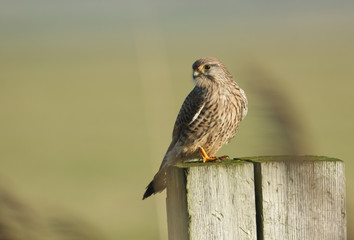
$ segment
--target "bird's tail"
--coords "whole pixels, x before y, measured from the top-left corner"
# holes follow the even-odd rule
[[[149,184],[146,188],[146,190],[143,196],[143,201],[146,197],[147,198],[152,195],[162,191],[166,188],[166,180],[167,166],[163,167],[162,167],[154,177],[154,178]]]
[[[174,140],[170,145],[168,149],[160,166],[159,170],[156,174],[153,179],[146,188],[146,190],[143,196],[143,200],[148,197],[152,195],[162,191],[166,188],[167,182],[167,171],[169,167],[170,166],[176,163],[179,160],[176,158],[176,154],[173,149],[175,145],[175,144]]]
[[[154,180],[152,180],[146,188],[146,190],[143,196],[143,201],[146,197],[147,198],[152,195],[156,193],[154,187]]]

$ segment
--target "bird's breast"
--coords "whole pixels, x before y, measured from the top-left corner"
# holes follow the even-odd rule
[[[187,127],[180,139],[182,144],[184,147],[184,154],[192,156],[199,156],[199,147],[203,147],[209,155],[213,155],[227,142],[235,135],[242,117],[242,105],[243,107],[242,97],[236,91],[218,89],[218,91],[212,92],[205,95],[203,107],[198,110],[196,115],[194,115],[193,119]]]

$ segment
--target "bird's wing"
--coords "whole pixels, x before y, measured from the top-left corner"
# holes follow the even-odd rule
[[[175,122],[174,128],[173,130],[172,141],[168,148],[168,149],[162,162],[160,167],[160,171],[172,160],[169,157],[169,153],[173,150],[175,145],[180,138],[182,134],[186,133],[188,126],[198,119],[199,114],[201,113],[205,105],[205,99],[201,90],[195,87],[189,94],[186,98],[182,106]]]
[[[176,120],[173,132],[173,141],[177,141],[180,136],[181,133],[185,130],[187,126],[191,124],[196,120],[203,109],[205,105],[205,99],[201,90],[196,87],[195,87],[186,98],[181,108]]]

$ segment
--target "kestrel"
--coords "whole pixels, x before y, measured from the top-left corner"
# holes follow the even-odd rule
[[[172,140],[161,164],[160,168],[146,189],[143,199],[162,191],[166,188],[166,174],[169,167],[179,162],[183,162],[187,160],[202,158],[204,162],[213,161],[227,156],[217,157],[213,156],[223,145],[233,138],[237,131],[240,123],[247,114],[248,106],[248,102],[245,93],[234,80],[232,76],[227,69],[218,59],[214,58],[208,57],[196,61],[193,65],[193,78],[195,86],[185,100],[176,119],[173,131]]]

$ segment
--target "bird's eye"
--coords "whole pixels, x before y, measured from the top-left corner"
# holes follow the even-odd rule
[[[204,66],[205,71],[206,70],[209,70],[211,67],[212,66],[208,64]]]

